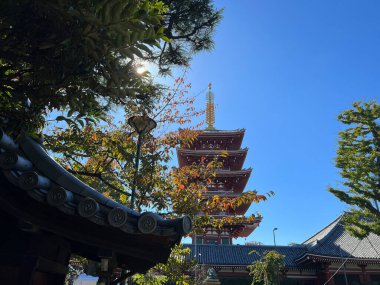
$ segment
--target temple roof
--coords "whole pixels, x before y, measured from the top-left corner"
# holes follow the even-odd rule
[[[223,167],[232,170],[241,170],[243,166],[248,150],[246,147],[245,149],[233,150],[227,150],[229,151],[221,150],[217,150],[211,149],[203,150],[181,149],[177,149],[177,153],[179,165],[179,167],[184,167],[182,166],[188,165],[195,162],[199,162],[200,158],[208,158],[212,160],[216,157],[218,157],[218,161],[223,161]],[[223,152],[227,152],[226,156],[223,156]]]
[[[239,215],[244,215],[247,211],[251,205],[253,203],[246,203],[244,204],[239,205],[241,206],[236,207],[235,211],[234,212]]]
[[[242,237],[246,237],[252,233],[252,231],[258,227],[262,220],[261,216],[256,216],[258,217],[255,217],[251,220],[245,219],[247,220],[242,220],[238,222],[233,222],[229,224],[227,223],[223,224],[222,228],[218,230],[225,229],[223,230],[227,229],[234,238]],[[231,215],[229,214],[221,213],[223,214],[215,214],[209,215],[216,219],[219,219],[231,217]],[[245,217],[242,215],[233,215],[235,217],[239,218]],[[213,226],[209,225],[208,227],[206,225],[206,228],[211,228]]]
[[[205,130],[198,136],[202,137],[205,136],[210,137],[214,137],[222,135],[229,136],[237,136],[244,135],[245,131],[245,129],[237,129],[235,130]]]
[[[245,169],[237,171],[233,171],[221,170],[216,171],[216,176],[214,180],[215,183],[221,182],[225,183],[226,187],[226,189],[230,190],[236,193],[242,193],[248,181],[251,174],[252,170],[250,167],[249,169]]]
[[[196,139],[189,148],[194,149],[200,149],[207,147],[202,145],[204,144],[211,143],[215,143],[220,144],[222,150],[226,148],[236,150],[241,148],[243,138],[245,133],[245,129],[239,129],[237,130],[206,130],[202,131],[197,135]]]
[[[178,148],[178,153],[185,155],[192,156],[213,156],[220,155],[224,152],[227,152],[228,156],[242,156],[246,154],[248,150],[247,148],[236,150],[229,150],[209,149],[199,149],[195,150],[191,149],[186,149],[180,148],[179,150]]]
[[[298,258],[299,262],[305,262],[309,260],[323,259],[327,258],[336,259],[348,258],[348,262],[353,259],[357,260],[360,259],[366,260],[377,259],[380,264],[380,236],[371,233],[369,236],[361,240],[351,235],[345,230],[343,220],[342,222],[343,214],[330,224],[303,243],[309,248],[305,255]]]
[[[243,227],[237,231],[236,231],[235,235],[238,237],[248,237],[259,225],[261,221],[261,219],[259,219],[259,221],[252,224],[245,224],[244,227]]]
[[[247,168],[249,169],[235,170],[237,171],[222,170],[224,169],[218,170],[216,172],[216,176],[219,177],[246,177],[250,175],[252,171],[252,168]]]
[[[341,220],[341,216],[339,216],[339,217],[324,228],[322,229],[312,236],[305,241],[302,243],[311,247],[315,245],[321,240],[327,236],[337,225],[340,221]]]
[[[285,263],[287,267],[298,267],[294,260],[301,255],[307,250],[306,246],[278,246],[254,245],[250,246],[234,245],[189,245],[184,245],[192,250],[190,256],[194,256],[197,254],[199,263],[202,264],[212,265],[213,267],[224,266],[246,267],[254,261],[258,261],[263,254],[267,251],[275,250],[281,254],[285,255]],[[248,254],[253,251],[258,252],[256,253]]]
[[[380,236],[372,234],[362,240],[352,236],[344,229],[344,225],[341,215],[340,217],[327,226],[300,245],[284,246],[250,245],[251,246],[229,245],[195,245],[185,245],[192,250],[191,256],[194,256],[195,250],[197,251],[198,261],[203,264],[207,264],[216,267],[226,266],[245,267],[255,261],[260,259],[260,255],[249,255],[249,252],[255,251],[262,255],[267,251],[274,250],[285,256],[285,263],[287,267],[309,268],[314,262],[334,262],[341,263],[345,261],[349,263],[362,264],[380,264]]]
[[[17,143],[0,129],[0,222],[4,225],[11,224],[18,220],[29,223],[42,230],[62,236],[70,242],[74,252],[90,259],[97,259],[100,251],[109,251],[116,256],[120,266],[124,266],[130,270],[140,272],[146,271],[157,263],[166,261],[174,244],[179,243],[182,237],[191,231],[191,220],[187,217],[174,220],[165,220],[159,215],[152,213],[140,213],[108,198],[70,174],[50,157],[40,143],[29,137],[24,137]]]

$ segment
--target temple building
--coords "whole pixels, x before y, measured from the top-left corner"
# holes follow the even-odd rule
[[[260,218],[248,223],[243,223],[235,225],[226,225],[220,230],[209,227],[204,234],[192,237],[192,244],[184,245],[192,250],[187,258],[196,258],[199,265],[215,269],[219,282],[223,285],[250,285],[252,281],[247,266],[260,259],[265,253],[273,250],[285,256],[284,260],[285,268],[280,272],[281,278],[280,285],[380,285],[380,237],[372,234],[362,240],[352,237],[345,229],[341,216],[301,244],[289,246],[255,245],[232,245],[232,239],[239,237],[247,237],[260,224]],[[247,148],[241,148],[244,135],[244,129],[228,131],[216,130],[214,126],[215,121],[214,96],[209,85],[207,96],[207,103],[206,116],[207,128],[200,133],[190,147],[183,147],[177,150],[179,167],[199,162],[201,158],[210,161],[216,158],[222,161],[222,167],[218,170],[214,181],[203,195],[205,199],[216,194],[220,196],[235,197],[242,194],[252,171],[251,169],[244,169],[243,165],[247,154]],[[250,205],[243,205],[233,210],[215,214],[216,217],[224,217],[232,215],[243,216]],[[221,156],[222,151],[228,151],[228,156]]]
[[[380,237],[372,234],[361,240],[352,236],[345,230],[342,215],[301,244],[289,246],[247,245],[242,246],[236,245],[229,246],[203,245],[185,245],[191,249],[191,257],[197,254],[197,259],[199,264],[214,268],[222,285],[250,285],[252,281],[247,268],[252,262],[259,260],[268,251],[276,251],[284,256],[285,268],[280,272],[281,278],[280,285],[380,285]]]
[[[17,141],[0,129],[0,224],[2,232],[0,239],[0,284],[31,285],[64,285],[71,255],[78,255],[86,258],[88,262],[86,273],[99,276],[98,285],[117,284],[135,273],[144,273],[158,263],[166,262],[174,245],[179,243],[182,237],[190,233],[193,221],[187,216],[172,220],[166,220],[157,214],[149,212],[140,213],[106,197],[69,173],[49,156],[43,146],[42,142],[28,136],[19,137]],[[125,273],[117,274],[117,269],[124,269]]]
[[[252,171],[252,168],[244,169],[243,166],[248,150],[247,148],[241,148],[245,131],[244,129],[234,130],[216,130],[214,126],[215,122],[215,113],[214,96],[210,83],[207,95],[207,101],[206,116],[207,128],[199,134],[194,142],[189,146],[179,148],[177,151],[178,162],[180,167],[200,162],[201,158],[206,163],[215,159],[221,162],[221,168],[216,170],[216,176],[212,183],[207,186],[207,190],[204,194],[205,199],[209,198],[215,195],[233,198],[242,194],[245,188]],[[247,220],[238,224],[225,224],[222,229],[216,229],[211,227],[207,228],[203,235],[197,235],[192,237],[193,244],[220,244],[231,245],[234,238],[243,237],[247,237],[259,224],[261,219],[256,217],[249,221]],[[243,217],[251,204],[243,204],[238,207],[221,212],[213,213],[214,218],[221,218],[231,216],[236,216]],[[226,156],[221,154],[226,152]]]

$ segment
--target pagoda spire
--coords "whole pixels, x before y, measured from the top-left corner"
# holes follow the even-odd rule
[[[207,100],[206,98],[207,103],[206,108],[206,121],[207,125],[206,130],[215,130],[214,124],[215,122],[215,112],[214,99],[214,95],[211,90],[212,85],[213,84],[209,83],[208,87]]]

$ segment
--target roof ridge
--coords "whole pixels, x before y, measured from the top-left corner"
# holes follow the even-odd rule
[[[240,128],[236,129],[232,129],[228,130],[222,129],[206,130],[199,130],[202,132],[244,132],[245,130],[245,128]]]
[[[306,248],[307,246],[302,244],[294,245],[295,246],[283,245],[260,245],[248,245],[230,244],[196,244],[198,245],[186,243],[185,242],[184,246],[194,246],[201,247],[199,246],[210,247],[256,247],[276,248]]]
[[[302,243],[302,244],[309,245],[307,244],[312,243],[316,240],[313,241],[313,237],[314,238],[327,229],[331,226],[332,226],[326,234],[320,239],[316,239],[317,242],[322,241],[329,237],[333,231],[339,224],[344,215],[344,214],[339,215],[336,219],[326,226],[309,238]],[[311,241],[308,243],[306,242]]]

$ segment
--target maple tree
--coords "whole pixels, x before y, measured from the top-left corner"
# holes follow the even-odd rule
[[[220,163],[216,160],[206,163],[203,159],[201,163],[179,168],[168,168],[168,163],[172,158],[173,150],[180,145],[189,144],[195,140],[199,132],[200,125],[196,125],[190,128],[166,132],[167,128],[175,125],[184,127],[190,123],[192,118],[202,115],[203,111],[196,110],[193,105],[195,98],[189,95],[190,84],[186,84],[185,78],[178,78],[169,92],[158,101],[154,108],[147,111],[147,115],[157,120],[158,127],[153,133],[145,135],[142,141],[141,156],[141,167],[137,176],[136,207],[138,211],[153,209],[168,218],[185,215],[189,215],[193,218],[194,228],[200,231],[209,225],[219,229],[225,224],[237,224],[252,221],[256,218],[255,214],[247,218],[239,216],[230,216],[220,219],[215,218],[211,215],[215,212],[232,210],[241,205],[266,200],[267,195],[260,195],[255,191],[249,191],[238,197],[220,197],[216,195],[211,195],[207,198],[203,195],[207,190],[207,186],[212,183]],[[107,123],[99,126],[90,126],[80,127],[73,125],[62,127],[56,126],[45,132],[45,144],[50,151],[57,154],[57,160],[65,166],[67,170],[104,194],[124,204],[129,205],[131,190],[135,175],[134,160],[136,152],[136,133],[124,122],[114,122],[114,118],[109,117]],[[142,106],[136,105],[125,111],[124,115],[128,118],[141,110]],[[197,216],[202,211],[205,215]]]
[[[196,137],[199,125],[187,130],[166,132],[173,125],[184,126],[190,122],[192,117],[201,114],[193,108],[194,98],[187,97],[185,81],[180,77],[172,88],[155,83],[148,73],[138,75],[135,68],[139,63],[139,58],[157,63],[162,72],[168,72],[173,65],[187,65],[195,52],[212,49],[212,34],[221,17],[221,11],[214,8],[211,0],[171,1],[127,0],[88,0],[78,1],[60,0],[53,4],[46,0],[29,1],[5,0],[0,3],[0,32],[2,39],[0,50],[0,123],[2,128],[16,136],[24,133],[44,133],[45,145],[70,172],[113,199],[127,204],[135,173],[133,162],[136,150],[136,135],[122,118],[119,122],[111,115],[122,111],[125,118],[145,114],[155,119],[160,127],[152,134],[146,134],[143,139],[141,162],[141,170],[137,178],[137,210],[154,209],[168,216],[189,214],[193,217],[202,210],[207,215],[195,221],[195,226],[207,223],[222,224],[224,221],[211,221],[210,213],[222,208],[226,209],[235,207],[245,202],[262,200],[266,198],[250,191],[239,198],[228,199],[216,197],[206,200],[200,195],[214,176],[215,164],[195,165],[189,168],[170,170],[167,165],[172,157],[173,149],[181,143],[192,140]]]
[[[135,0],[83,0],[79,1],[59,0],[52,3],[46,0],[29,1],[7,0],[0,2],[0,35],[2,39],[0,50],[0,126],[16,137],[25,134],[43,134],[45,146],[68,171],[108,197],[128,205],[135,173],[136,133],[125,123],[130,116],[147,115],[155,119],[159,126],[153,133],[144,135],[141,151],[141,167],[137,176],[136,209],[140,211],[154,210],[169,218],[187,214],[193,218],[196,229],[200,230],[210,223],[219,228],[225,223],[241,223],[241,217],[230,217],[226,220],[212,218],[212,212],[233,209],[244,203],[259,202],[267,198],[251,190],[238,198],[227,198],[215,196],[205,199],[202,195],[214,178],[218,162],[203,163],[179,169],[169,167],[168,163],[172,158],[173,150],[181,144],[189,143],[196,138],[200,124],[186,129],[193,117],[204,114],[193,107],[195,98],[188,95],[189,86],[182,77],[177,79],[172,88],[155,83],[149,73],[137,74],[136,69],[142,59],[156,63],[162,73],[168,73],[173,65],[187,65],[194,53],[213,48],[212,34],[221,17],[221,11],[214,8],[211,0],[167,0],[163,1]],[[175,126],[184,127],[181,131],[171,131]],[[200,212],[204,212],[206,216],[196,216]]]
[[[126,122],[113,122],[113,118],[109,117],[106,124],[98,126],[87,126],[83,127],[72,125],[59,127],[55,125],[45,131],[45,144],[52,152],[57,154],[57,160],[65,166],[67,170],[106,195],[114,199],[126,204],[132,187],[134,172],[134,158],[136,151],[136,134]],[[171,158],[171,150],[182,139],[191,139],[182,133],[174,131],[166,134],[164,130],[170,125],[174,123],[181,125],[187,124],[192,117],[203,113],[188,105],[195,100],[187,95],[187,90],[190,86],[184,83],[183,79],[177,79],[173,90],[150,110],[149,116],[156,119],[160,127],[156,130],[155,134],[146,134],[143,139],[141,155],[141,168],[137,180],[137,210],[154,207],[158,210],[163,210],[169,207],[166,197],[161,196],[169,186],[170,173],[166,164]],[[136,109],[130,108],[126,110],[124,116],[129,117],[139,112],[142,107],[136,105]],[[182,106],[186,106],[181,116],[178,109]]]

